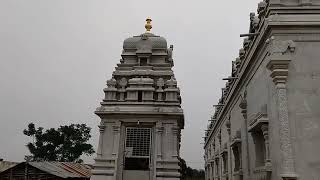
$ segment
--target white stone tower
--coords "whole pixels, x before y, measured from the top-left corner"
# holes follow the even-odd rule
[[[145,26],[146,32],[140,35],[129,38],[124,41],[122,54],[122,58],[114,71],[111,79],[107,81],[107,88],[104,88],[105,96],[101,105],[95,112],[101,119],[100,127],[100,135],[97,153],[92,174],[91,180],[178,180],[180,176],[179,169],[179,154],[181,134],[180,133],[184,126],[184,118],[183,111],[180,105],[181,103],[180,92],[172,70],[173,64],[172,54],[173,46],[167,47],[167,43],[164,38],[150,33],[151,27],[151,20],[149,17]]]

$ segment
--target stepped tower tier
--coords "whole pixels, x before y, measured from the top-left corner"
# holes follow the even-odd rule
[[[95,113],[101,118],[101,122],[99,126],[100,134],[97,153],[91,179],[96,180],[164,180],[168,179],[173,180],[178,180],[180,177],[179,168],[179,155],[181,134],[181,130],[184,126],[184,117],[181,102],[180,92],[172,68],[174,64],[172,57],[173,46],[168,47],[165,38],[152,34],[150,31],[152,27],[150,18],[148,18],[145,26],[146,32],[138,36],[134,36],[126,39],[123,44],[122,58],[112,74],[112,78],[107,81],[107,86],[104,90],[105,96],[100,106],[96,109]]]

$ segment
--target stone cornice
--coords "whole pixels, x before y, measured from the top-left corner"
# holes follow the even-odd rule
[[[259,32],[264,32],[259,34],[256,38],[255,37],[252,43],[251,43],[246,55],[244,62],[241,66],[241,69],[238,75],[238,78],[231,87],[230,92],[226,98],[225,103],[217,118],[217,121],[214,126],[212,131],[210,132],[206,142],[205,143],[204,147],[206,148],[207,145],[210,140],[211,136],[215,133],[216,129],[221,126],[220,125],[227,114],[227,113],[224,112],[228,112],[230,108],[231,110],[230,103],[234,104],[235,99],[237,99],[240,97],[240,93],[239,93],[242,88],[242,86],[246,83],[246,79],[248,78],[249,67],[253,67],[257,62],[257,60],[253,62],[254,58],[253,57],[264,48],[258,48],[261,46],[266,46],[265,42],[271,31],[267,31],[268,24],[265,24],[265,20],[264,18],[261,26],[259,30]]]

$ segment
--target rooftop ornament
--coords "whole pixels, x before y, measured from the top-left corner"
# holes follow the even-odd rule
[[[145,29],[146,27],[146,33],[150,33],[150,32],[152,28],[152,24],[151,23],[152,20],[149,16],[146,20]]]

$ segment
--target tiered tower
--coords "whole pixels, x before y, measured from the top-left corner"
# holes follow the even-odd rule
[[[179,169],[179,154],[181,134],[180,133],[184,126],[184,117],[181,103],[180,92],[172,70],[173,64],[172,54],[173,48],[172,44],[168,49],[166,40],[162,37],[152,34],[150,31],[152,27],[150,18],[148,18],[145,26],[146,32],[140,35],[129,38],[124,41],[122,54],[122,58],[113,73],[111,79],[107,81],[107,88],[104,89],[105,97],[101,105],[95,112],[101,119],[100,127],[100,135],[97,153],[91,180],[164,180],[168,179],[173,180],[178,180],[180,176]]]

